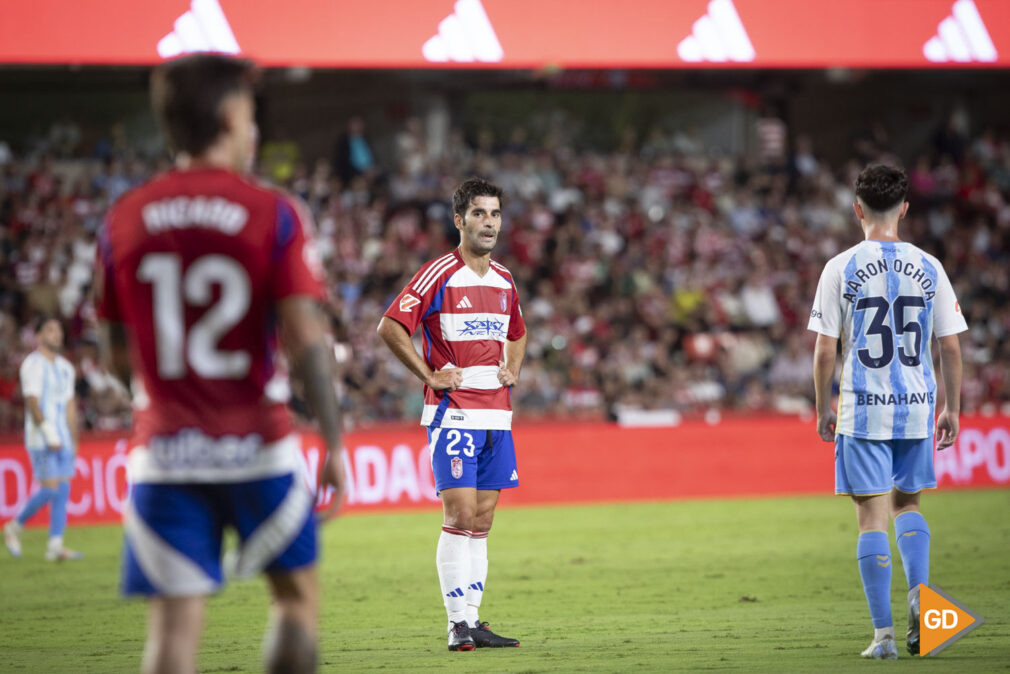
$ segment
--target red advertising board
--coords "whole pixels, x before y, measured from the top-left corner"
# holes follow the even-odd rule
[[[693,420],[672,428],[628,429],[602,423],[520,426],[515,430],[521,487],[503,492],[503,504],[550,504],[803,494],[830,494],[833,489],[833,445],[817,440],[810,422],[778,417],[725,420],[715,425]],[[350,433],[344,458],[350,484],[347,506],[348,512],[439,507],[432,483],[424,429],[410,428]],[[940,488],[1010,486],[1010,418],[962,418],[962,430],[955,447],[936,455],[936,470]],[[118,522],[127,493],[126,441],[84,437],[79,450],[69,509],[71,522]],[[11,518],[32,489],[30,468],[24,450],[13,439],[0,445],[0,520]],[[317,440],[309,434],[303,441],[308,475],[316,475],[320,456]]]
[[[639,0],[635,2],[552,0],[370,0],[366,2],[307,0],[279,3],[268,0],[89,0],[83,3],[66,0],[0,1],[0,63],[150,64],[183,51],[212,50],[246,54],[267,65],[366,68],[469,67],[539,68],[553,66],[598,68],[779,67],[798,68],[842,66],[855,67],[1005,66],[1010,64],[1010,3],[1005,0]]]

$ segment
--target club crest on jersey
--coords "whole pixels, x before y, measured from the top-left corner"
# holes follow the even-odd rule
[[[451,472],[453,479],[458,479],[462,477],[463,471],[463,463],[461,458],[457,457],[453,457],[451,460]]]
[[[409,312],[420,303],[420,299],[408,293],[406,294],[400,299],[399,308],[401,312]]]
[[[506,313],[507,307],[507,294],[502,290],[499,294],[500,302],[500,306],[502,313]]]

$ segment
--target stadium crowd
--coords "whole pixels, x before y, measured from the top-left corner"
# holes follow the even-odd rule
[[[878,128],[855,143],[851,162],[829,166],[807,138],[798,137],[779,151],[730,158],[708,151],[696,135],[655,130],[638,142],[630,133],[618,149],[605,153],[577,147],[563,119],[541,130],[535,143],[523,128],[500,140],[486,131],[469,140],[457,129],[436,145],[429,142],[418,119],[408,121],[393,140],[395,162],[381,166],[360,120],[353,120],[331,159],[307,164],[289,140],[264,144],[258,171],[305,199],[314,214],[331,292],[328,307],[336,336],[347,425],[418,418],[422,404],[420,387],[377,341],[373,327],[412,269],[456,244],[447,198],[462,176],[484,175],[505,188],[504,223],[495,257],[515,273],[529,331],[528,355],[514,400],[523,418],[618,418],[638,411],[663,410],[684,414],[718,411],[809,413],[812,408],[812,335],[804,328],[823,262],[862,238],[851,211],[853,178],[865,161],[893,159],[885,131]],[[87,146],[74,124],[65,121],[16,156],[0,142],[0,431],[20,428],[22,413],[16,369],[33,346],[32,317],[52,313],[65,319],[69,355],[79,370],[78,396],[87,427],[114,430],[129,422],[128,394],[97,362],[93,309],[89,300],[96,234],[106,208],[122,193],[168,165],[166,161],[138,159],[115,133]],[[1010,411],[1010,139],[990,131],[970,136],[961,123],[940,128],[931,148],[909,163],[912,208],[903,235],[944,261],[971,329],[965,337],[964,411]]]

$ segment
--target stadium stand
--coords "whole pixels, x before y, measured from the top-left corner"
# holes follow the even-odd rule
[[[473,174],[485,175],[505,187],[505,225],[495,256],[515,272],[530,334],[529,353],[515,400],[525,418],[612,419],[637,412],[672,411],[682,416],[707,412],[810,413],[812,401],[811,364],[813,336],[804,329],[818,274],[826,260],[860,239],[851,211],[853,179],[863,161],[892,158],[882,127],[855,141],[850,162],[829,166],[808,138],[794,138],[787,152],[724,157],[708,151],[696,136],[656,132],[608,153],[573,146],[562,124],[534,143],[522,130],[498,140],[485,133],[471,141],[455,129],[437,147],[429,145],[416,120],[410,120],[391,138],[395,159],[384,166],[357,146],[359,168],[348,170],[348,147],[339,148],[334,160],[306,164],[289,141],[265,148],[260,170],[303,198],[314,212],[331,291],[329,310],[337,338],[346,421],[352,428],[381,421],[417,419],[422,402],[420,390],[375,338],[374,328],[392,296],[408,280],[403,274],[456,244],[446,197],[460,178]],[[22,422],[16,368],[31,346],[30,319],[40,313],[59,314],[67,323],[69,354],[77,366],[84,421],[92,429],[118,429],[129,423],[128,394],[96,364],[94,318],[89,298],[96,230],[109,203],[168,163],[131,156],[124,139],[112,132],[85,144],[77,124],[65,120],[15,154],[0,142],[0,430],[16,430]],[[931,146],[906,161],[912,184],[912,210],[904,234],[944,261],[972,330],[965,338],[964,412],[1010,412],[1010,304],[1010,138],[990,131],[971,136],[954,123],[936,130]]]

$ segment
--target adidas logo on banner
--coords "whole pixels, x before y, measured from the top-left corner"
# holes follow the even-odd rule
[[[438,28],[438,34],[426,41],[422,47],[422,54],[428,62],[498,62],[503,60],[504,52],[492,25],[480,0],[457,0],[454,7],[454,12],[440,22]]]
[[[926,59],[932,62],[995,62],[998,55],[988,31],[973,0],[958,0],[953,5],[952,14],[939,23],[937,35],[929,39],[923,46],[923,53]]]
[[[749,62],[755,59],[756,53],[732,0],[711,0],[708,5],[706,14],[693,23],[692,33],[677,45],[677,55],[686,62],[727,62]]]
[[[237,54],[241,51],[233,32],[221,7],[217,0],[192,0],[191,9],[183,14],[175,21],[172,32],[161,39],[157,45],[158,54],[165,59],[192,52],[215,52]]]
[[[472,304],[468,298],[468,297],[464,296],[461,301],[457,303],[456,307],[457,309],[466,308],[472,308]]]

